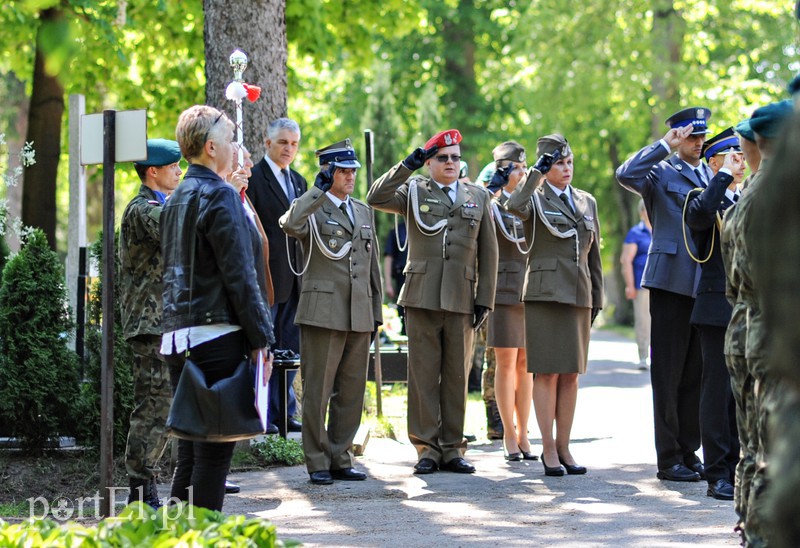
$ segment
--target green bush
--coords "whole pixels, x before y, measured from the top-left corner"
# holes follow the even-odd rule
[[[291,466],[304,463],[304,454],[301,445],[296,441],[292,439],[285,439],[280,436],[274,435],[270,436],[266,436],[265,441],[253,443],[251,447],[251,453],[254,457],[254,464],[262,466],[275,465],[281,464]]]
[[[87,322],[85,334],[85,353],[86,359],[85,382],[82,387],[82,405],[84,412],[81,436],[83,442],[88,446],[99,447],[100,437],[100,395],[102,339],[102,232],[100,232],[97,239],[89,248],[89,258],[97,267],[100,274],[90,285],[87,307]],[[129,428],[130,415],[134,406],[133,397],[133,376],[132,372],[133,354],[130,346],[124,338],[121,325],[121,314],[119,306],[114,305],[114,347],[113,351],[114,367],[114,453],[124,452]],[[115,276],[114,303],[119,303],[119,277]],[[115,258],[118,257],[117,248],[118,237],[115,236]]]
[[[298,542],[278,539],[275,526],[260,518],[246,518],[240,515],[226,516],[222,513],[184,504],[163,507],[155,511],[147,505],[137,502],[129,505],[116,517],[103,519],[96,527],[87,527],[73,522],[59,523],[51,519],[31,520],[22,523],[10,525],[0,520],[0,547],[24,546],[32,548],[86,546],[130,547],[145,546],[156,548],[178,546],[225,546],[248,547],[300,546]]]
[[[12,435],[20,438],[26,449],[35,454],[42,453],[51,437],[74,435],[77,422],[79,385],[79,363],[77,355],[67,347],[67,339],[73,327],[67,303],[63,269],[57,256],[50,248],[43,232],[37,228],[27,236],[19,253],[10,259],[3,271],[3,283],[0,289],[0,416]]]

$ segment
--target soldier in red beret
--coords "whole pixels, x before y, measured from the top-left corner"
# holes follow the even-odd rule
[[[467,395],[467,381],[475,328],[479,327],[494,304],[498,259],[498,246],[490,210],[491,197],[483,187],[459,180],[461,133],[454,128],[437,134],[378,179],[368,192],[367,201],[373,208],[406,216],[408,259],[405,271],[406,278],[397,302],[406,309],[406,324],[409,341],[408,372],[408,428],[410,440],[417,450],[419,459],[414,468],[416,474],[430,474],[440,469],[458,473],[473,473],[476,469],[463,458],[466,445],[463,434]],[[412,176],[422,165],[427,166],[430,176]]]

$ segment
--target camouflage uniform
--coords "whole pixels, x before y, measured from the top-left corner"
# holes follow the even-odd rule
[[[747,386],[742,387],[745,409],[748,440],[742,440],[742,448],[747,442],[750,451],[755,450],[752,475],[748,477],[747,463],[743,464],[741,504],[744,508],[743,523],[746,545],[751,546],[763,546],[767,544],[768,531],[766,527],[765,493],[768,487],[767,471],[770,449],[766,425],[776,405],[779,393],[776,378],[767,371],[766,337],[759,299],[759,290],[753,282],[752,269],[752,251],[748,235],[752,230],[752,206],[758,198],[764,180],[763,175],[767,168],[766,158],[756,175],[732,212],[727,218],[723,236],[723,244],[728,251],[727,255],[731,262],[728,279],[734,293],[738,292],[738,299],[746,308],[746,328],[744,352],[748,372],[752,379],[752,404],[747,406]]]
[[[734,206],[727,211],[721,232],[721,245],[726,274],[726,295],[733,308],[731,319],[726,331],[724,352],[731,379],[732,390],[736,406],[736,419],[741,451],[740,459],[736,467],[734,508],[740,520],[739,527],[743,528],[747,510],[747,502],[755,466],[755,456],[757,451],[756,424],[757,416],[754,404],[754,379],[748,368],[745,355],[747,320],[747,304],[740,298],[739,287],[741,281],[734,240],[736,234],[733,219]],[[743,183],[743,188],[749,186],[752,176]]]
[[[165,425],[171,402],[172,395],[168,366],[160,353],[162,302],[162,263],[159,228],[159,219],[162,207],[154,191],[142,184],[138,193],[127,206],[122,216],[119,247],[119,277],[123,334],[133,349],[134,408],[131,414],[126,451],[126,468],[130,478],[151,481],[159,470],[157,466],[165,448],[167,440]]]
[[[494,384],[496,363],[494,349],[487,346],[487,322],[485,322],[476,333],[474,346],[473,367],[478,366],[482,373],[482,396],[486,406],[487,424],[487,438],[492,439],[503,439],[503,427],[496,401]],[[486,368],[482,369],[485,358]]]

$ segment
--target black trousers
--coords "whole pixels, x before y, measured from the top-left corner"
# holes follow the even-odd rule
[[[653,393],[655,443],[658,468],[664,469],[680,463],[690,465],[700,461],[694,452],[700,447],[699,405],[701,392],[702,358],[698,331],[690,322],[694,298],[659,289],[650,289],[651,335],[651,382]]]
[[[722,478],[734,484],[735,469],[739,459],[740,447],[736,422],[735,405],[731,385],[731,381],[724,354],[725,327],[699,325],[703,362],[700,408],[700,420],[705,470],[708,483],[711,484]]]
[[[222,509],[225,490],[225,482],[236,442],[216,443],[191,441],[178,439],[178,457],[171,490],[171,497],[202,507],[218,511]],[[242,330],[231,333],[191,348],[191,358],[204,373],[209,385],[221,379],[232,375],[245,354],[245,340]],[[167,357],[174,394],[185,359],[183,354],[172,354]]]

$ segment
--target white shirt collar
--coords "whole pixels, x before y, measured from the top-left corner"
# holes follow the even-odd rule
[[[267,155],[265,155],[264,158],[270,167],[276,179],[283,188],[285,184],[283,175],[279,166]],[[290,170],[290,166],[285,169]]]
[[[458,192],[458,184],[459,184],[457,180],[451,184],[450,185],[446,185],[433,180],[434,183],[439,186],[440,189],[444,189],[444,187],[448,187],[453,189],[455,191],[455,195],[451,197],[455,202],[455,197],[457,196]],[[447,191],[442,190],[445,192]]]
[[[334,204],[338,209],[341,203],[345,203],[347,206],[349,210],[350,208],[349,200],[349,196],[344,200],[342,200],[337,197],[330,192],[329,191],[325,193],[328,197]]]
[[[731,202],[735,201],[734,198],[736,194],[737,193],[733,191],[728,188],[727,187],[725,191],[725,195]]]
[[[556,195],[560,197],[561,194],[566,194],[568,198],[572,199],[571,198],[570,185],[567,185],[565,189],[563,190],[560,189],[551,184],[549,181],[545,181],[546,183]]]

